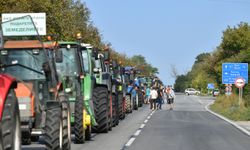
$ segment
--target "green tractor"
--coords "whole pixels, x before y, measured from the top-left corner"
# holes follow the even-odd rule
[[[71,111],[71,124],[74,128],[72,130],[75,136],[75,143],[79,144],[80,143],[84,143],[85,140],[91,140],[91,126],[97,125],[94,115],[93,111],[90,106],[91,105],[89,99],[84,99],[85,93],[87,94],[89,92],[85,90],[85,86],[88,86],[85,80],[84,65],[82,55],[81,47],[79,42],[58,42],[57,50],[55,48],[55,55],[61,55],[62,60],[55,60],[56,62],[57,71],[60,77],[60,79],[64,84],[64,88],[63,86],[65,92],[69,98],[70,105]]]
[[[43,43],[39,35],[31,17],[29,16],[25,16],[1,24],[3,28],[8,27],[12,24],[17,24],[25,21],[33,36],[25,37],[20,36],[13,38],[8,35],[4,41],[4,47],[1,51],[1,55],[0,59],[1,63],[1,73],[11,74],[17,80],[17,88],[14,90],[18,100],[20,113],[22,140],[23,144],[31,144],[31,141],[39,141],[39,137],[43,137],[46,149],[49,150],[55,150],[62,149],[69,150],[71,147],[70,122],[70,114],[68,100],[63,88],[63,84],[59,80],[54,61],[59,56],[54,56],[53,51],[54,45]],[[8,37],[12,40],[7,40]],[[31,39],[33,40],[26,40]]]
[[[90,44],[86,44],[82,43],[81,46],[83,60],[85,72],[85,77],[84,81],[86,82],[84,97],[85,100],[91,100],[91,102],[93,102],[92,108],[94,111],[95,118],[98,125],[96,126],[92,126],[93,132],[103,133],[107,133],[108,131],[112,129],[113,124],[112,117],[112,106],[111,75],[109,69],[109,51],[105,51],[103,54],[97,49],[93,48]]]
[[[113,119],[114,123],[118,123],[119,119],[121,119],[121,120],[125,118],[125,102],[126,90],[126,86],[124,81],[124,77],[123,68],[121,65],[121,63],[118,64],[117,62],[113,60],[110,65],[111,65],[110,69],[112,74],[112,93],[115,94],[116,98],[117,99],[113,100],[113,111],[114,109],[116,111],[116,115],[113,115]]]

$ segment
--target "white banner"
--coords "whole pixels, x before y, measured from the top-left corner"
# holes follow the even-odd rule
[[[46,14],[44,13],[3,13],[2,16],[2,23],[6,22],[7,21],[14,20],[12,19],[18,18],[29,15],[31,16],[34,23],[38,31],[39,35],[46,35]],[[31,35],[31,36],[35,33],[33,32],[25,32],[20,33],[21,30],[22,32],[25,25],[26,24],[22,21],[24,20],[19,20],[21,21],[20,23],[10,24],[10,26],[5,26],[5,28],[10,28],[4,30],[4,36],[16,36],[27,35]]]

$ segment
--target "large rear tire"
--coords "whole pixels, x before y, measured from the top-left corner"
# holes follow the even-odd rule
[[[3,140],[2,142],[3,150],[20,150],[21,148],[21,137],[20,122],[19,109],[17,99],[13,90],[11,89],[10,89],[5,102],[4,104],[4,108],[2,116],[2,132]]]
[[[118,109],[119,114],[118,112],[119,116],[119,119],[123,120],[125,117],[125,113],[123,109],[123,94],[119,93],[118,96],[118,107],[119,111]]]
[[[61,108],[59,107],[53,107],[55,108],[51,108],[47,109],[46,113],[45,130],[44,140],[45,142],[46,150],[57,150],[61,148],[62,137],[60,134],[61,131],[62,133],[62,121],[61,117],[62,113],[61,112]]]
[[[85,131],[85,140],[86,140],[90,141],[91,139],[91,125],[88,125],[86,130]]]
[[[96,118],[96,120],[98,124],[98,126],[93,127],[93,130],[96,132],[102,133],[106,133],[108,132],[110,127],[109,116],[109,96],[107,88],[103,87],[96,87],[95,89],[94,87],[93,94],[94,110]]]
[[[85,139],[84,121],[84,115],[83,113],[84,109],[83,102],[83,98],[84,97],[80,96],[76,99],[75,105],[75,109],[74,124],[74,129],[75,139],[75,143],[78,144],[84,143]]]
[[[118,101],[118,97],[114,94],[112,94],[112,113],[113,127],[114,127],[119,124],[119,114]]]
[[[138,106],[141,107],[143,106],[144,98],[142,91],[139,90],[138,93]]]
[[[63,128],[62,133],[62,145],[61,149],[64,150],[70,150],[71,148],[71,127],[70,116],[71,112],[70,114],[70,109],[67,98],[66,97],[64,94],[61,94],[59,97],[59,99],[62,104],[62,130]]]
[[[131,96],[130,95],[126,95],[126,112],[128,113],[132,113],[133,109],[133,104],[131,98]]]
[[[137,92],[135,99],[133,101],[134,106],[134,110],[138,110],[138,107],[139,97]]]

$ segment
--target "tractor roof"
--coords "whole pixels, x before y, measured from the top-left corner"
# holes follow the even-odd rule
[[[7,49],[14,49],[29,48],[43,48],[43,46],[46,48],[52,47],[52,44],[46,44],[42,45],[42,43],[40,41],[36,40],[23,40],[21,41],[6,41],[4,45],[4,48]]]

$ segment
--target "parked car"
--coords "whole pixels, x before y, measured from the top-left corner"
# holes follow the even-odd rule
[[[188,95],[199,95],[200,93],[201,92],[193,88],[188,88],[185,90],[185,94]]]

